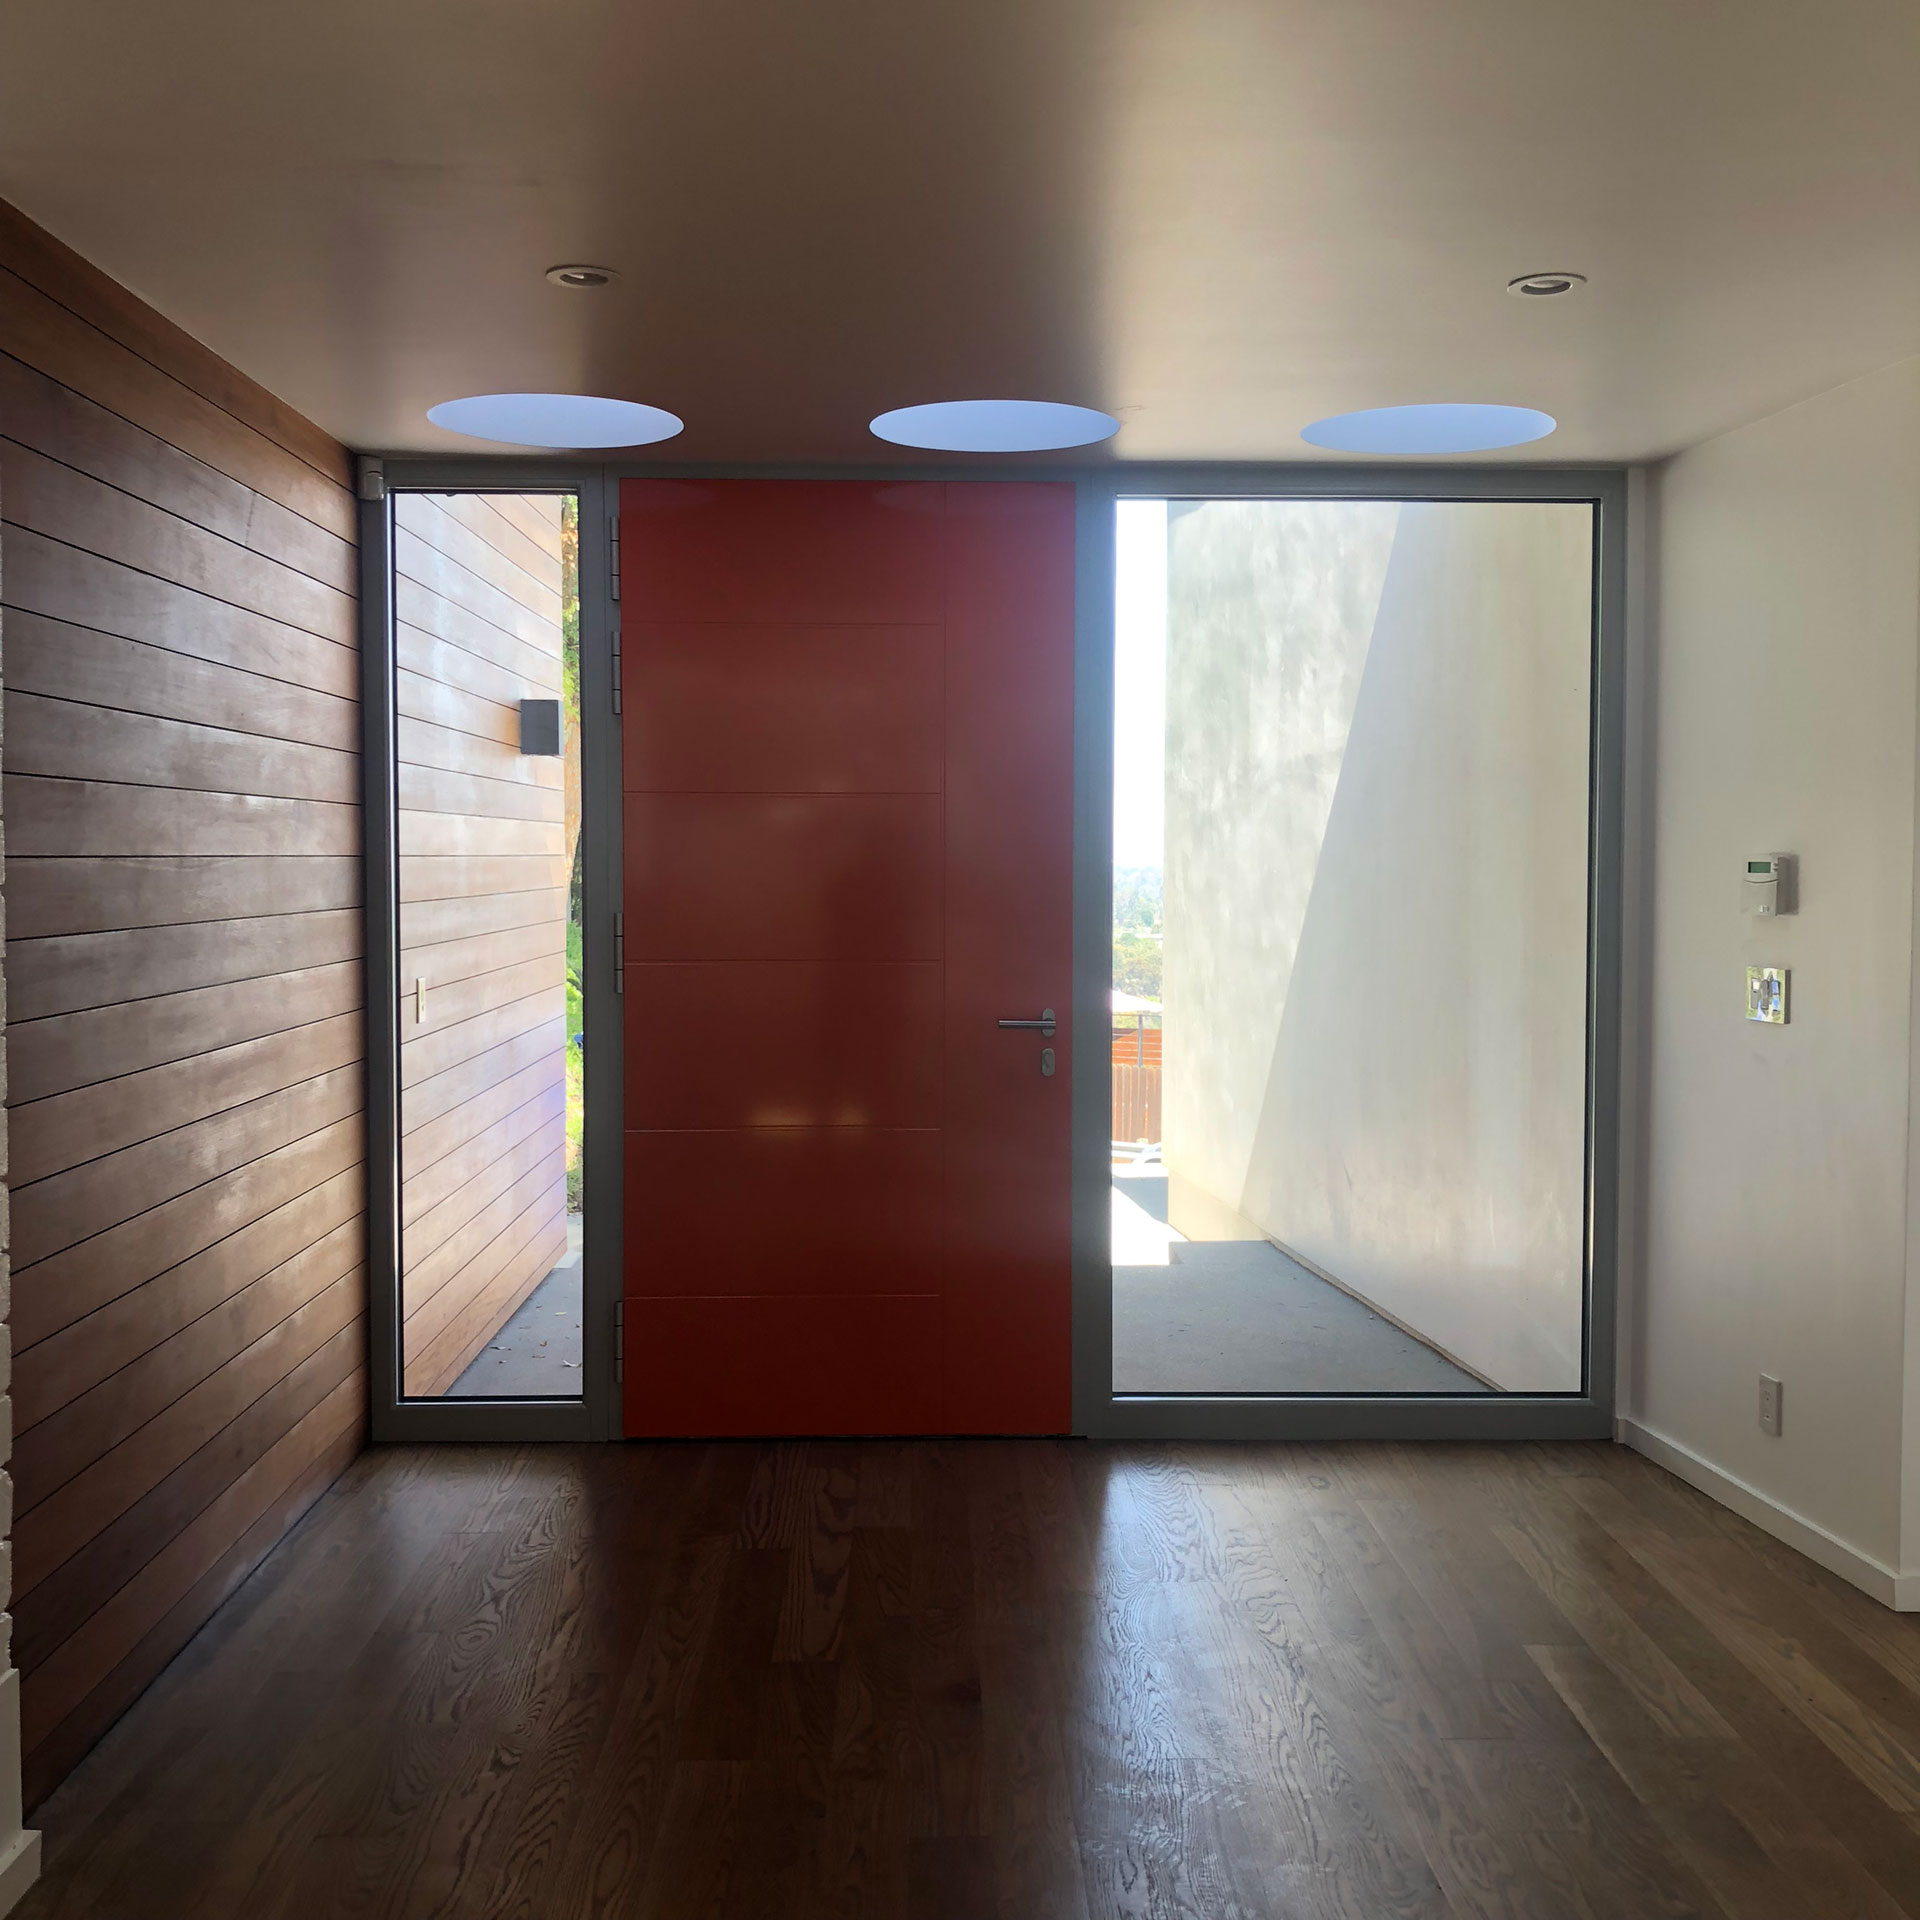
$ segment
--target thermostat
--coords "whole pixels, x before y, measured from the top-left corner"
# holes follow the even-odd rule
[[[1784,854],[1750,857],[1745,864],[1744,885],[1745,904],[1748,911],[1764,917],[1795,913],[1793,856]]]

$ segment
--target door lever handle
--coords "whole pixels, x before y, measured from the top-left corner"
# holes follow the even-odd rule
[[[1056,1031],[1056,1020],[1054,1010],[1047,1007],[1039,1019],[1001,1019],[996,1023],[1000,1029],[1030,1030],[1038,1031],[1048,1038],[1053,1038]]]

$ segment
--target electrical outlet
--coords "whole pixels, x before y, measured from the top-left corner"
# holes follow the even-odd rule
[[[1783,1431],[1783,1386],[1778,1378],[1763,1374],[1759,1378],[1758,1417],[1761,1431],[1778,1438]]]

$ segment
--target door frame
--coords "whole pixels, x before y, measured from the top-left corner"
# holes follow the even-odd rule
[[[1148,463],[1089,467],[1050,462],[757,466],[399,454],[362,460],[363,788],[366,810],[369,1302],[374,1440],[578,1440],[622,1438],[615,1318],[622,1293],[622,1023],[616,1014],[587,1019],[584,1166],[586,1190],[582,1401],[403,1401],[399,1389],[394,683],[391,492],[572,490],[579,496],[583,804],[596,824],[584,860],[584,981],[590,1007],[619,1009],[614,927],[621,886],[620,724],[613,709],[618,633],[611,532],[624,478],[1073,483],[1077,490],[1072,1003],[1077,1034],[1104,1031],[1111,987],[1114,509],[1123,498],[1168,498],[1575,502],[1595,510],[1589,781],[1584,1387],[1580,1394],[1476,1396],[1114,1395],[1111,1384],[1111,1050],[1080,1046],[1072,1080],[1073,1433],[1093,1438],[1276,1439],[1533,1439],[1612,1436],[1624,1121],[1621,1108],[1627,640],[1627,473],[1622,467]]]

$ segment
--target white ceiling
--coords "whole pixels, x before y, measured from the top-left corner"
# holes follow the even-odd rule
[[[471,448],[423,418],[436,400],[502,388],[598,391],[667,407],[689,422],[667,459],[836,462],[893,458],[864,432],[871,414],[928,399],[1005,395],[1078,401],[1119,414],[1121,458],[1316,459],[1298,429],[1332,411],[1420,400],[1490,399],[1546,408],[1563,425],[1528,458],[1622,461],[1662,454],[1920,350],[1920,0],[195,0],[9,0],[0,14],[0,194],[317,421],[358,448]],[[1591,286],[1562,302],[1508,297],[1509,277],[1545,267],[1583,271]],[[568,259],[616,265],[625,284],[599,295],[555,290],[542,270]]]

